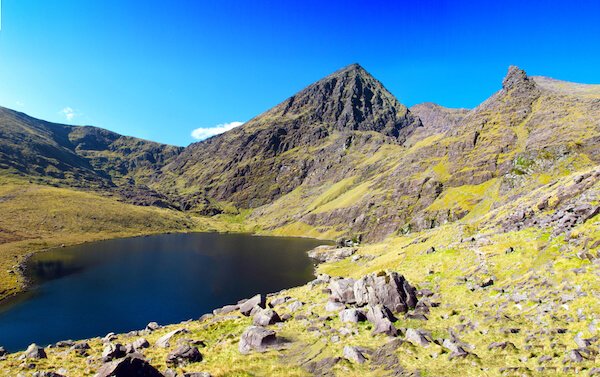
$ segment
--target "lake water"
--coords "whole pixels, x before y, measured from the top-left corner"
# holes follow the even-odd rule
[[[0,344],[12,352],[23,349],[33,342],[44,345],[67,339],[79,339],[100,336],[112,331],[118,333],[143,328],[150,321],[166,324],[197,318],[213,309],[259,293],[268,293],[303,284],[313,279],[313,265],[306,252],[324,241],[298,238],[262,237],[238,234],[194,233],[190,234],[171,234],[104,241],[59,249],[34,255],[27,263],[27,274],[33,284],[32,290],[0,306]]]

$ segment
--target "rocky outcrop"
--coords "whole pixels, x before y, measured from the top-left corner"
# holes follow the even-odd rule
[[[147,361],[136,355],[131,355],[122,359],[107,363],[100,368],[95,376],[96,377],[134,377],[132,376],[141,377],[163,377],[163,374],[147,362]]]

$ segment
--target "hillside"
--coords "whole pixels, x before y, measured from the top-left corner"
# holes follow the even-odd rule
[[[8,354],[0,367],[13,375],[34,371],[51,371],[70,376],[90,376],[106,366],[102,354],[144,338],[149,344],[136,350],[148,361],[144,367],[168,376],[205,371],[214,376],[410,376],[597,375],[600,358],[600,129],[600,85],[575,84],[543,77],[531,77],[518,67],[510,67],[497,92],[474,109],[451,109],[427,102],[407,109],[360,65],[352,64],[315,83],[238,128],[182,149],[121,136],[101,129],[49,124],[6,109],[0,112],[0,162],[2,166],[0,201],[0,262],[4,294],[15,292],[20,273],[15,265],[26,253],[65,243],[151,232],[201,230],[250,230],[257,233],[353,240],[351,248],[315,250],[324,262],[317,267],[318,279],[306,285],[270,295],[267,300],[278,315],[255,308],[250,317],[241,302],[188,322],[87,340],[89,350],[67,343],[46,349],[48,358],[21,360],[23,353]],[[282,341],[247,353],[249,325],[269,318],[262,326]],[[172,365],[172,353],[185,346],[201,351],[203,361]],[[407,278],[398,289],[392,270]],[[395,293],[406,300],[400,304],[383,296]],[[368,296],[368,306],[358,302],[360,295]],[[175,339],[164,347],[163,337]]]

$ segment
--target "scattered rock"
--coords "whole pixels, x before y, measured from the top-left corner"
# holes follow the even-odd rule
[[[351,278],[347,278],[345,279],[337,279],[331,281],[329,287],[331,291],[331,298],[335,301],[347,304],[355,304],[354,288],[355,280]]]
[[[26,349],[21,357],[21,359],[46,359],[47,357],[46,353],[43,347],[39,347],[37,344],[33,343],[34,344],[29,345],[27,349]]]
[[[184,328],[179,328],[177,329],[172,331],[166,334],[159,338],[156,342],[156,346],[158,347],[165,348],[169,346],[171,338],[179,334],[188,333],[189,331]]]
[[[136,350],[147,348],[151,345],[150,344],[145,338],[138,338],[140,339],[136,339],[135,341],[131,343],[132,347]]]
[[[148,323],[145,329],[146,330],[150,331],[151,332],[160,329],[160,327],[157,322],[151,322],[149,323]]]
[[[345,304],[341,303],[342,302],[333,301],[329,300],[325,306],[325,310],[329,312],[338,312],[345,309],[346,308]]]
[[[354,247],[345,247],[337,248],[333,246],[319,246],[314,249],[308,252],[308,256],[313,259],[320,263],[339,261],[351,256],[358,250]]]
[[[395,313],[405,312],[410,308],[414,308],[418,302],[417,298],[416,289],[409,284],[402,275],[395,272],[381,272],[377,274],[369,274],[358,280],[354,286],[354,298],[357,305],[383,305]]]
[[[187,345],[182,345],[175,350],[168,354],[166,361],[167,364],[177,366],[188,365],[186,364],[202,361],[202,356],[200,352],[196,347],[192,347],[186,344]]]
[[[359,349],[359,348],[351,346],[345,346],[343,350],[343,357],[349,360],[350,361],[355,362],[359,364],[361,364],[365,363],[367,359]]]
[[[339,312],[339,317],[341,322],[345,322],[356,323],[361,322],[366,320],[366,316],[362,311],[355,308],[349,308],[351,309],[346,309]]]
[[[251,350],[262,351],[276,344],[277,340],[275,331],[274,331],[257,326],[249,326],[244,332],[241,337],[238,348],[240,353],[244,354],[248,354]]]
[[[136,356],[127,356],[125,358],[105,364],[97,371],[96,377],[130,377],[134,376],[139,377],[163,377],[163,375],[155,368],[146,361]]]
[[[239,309],[239,305],[226,305],[221,308],[215,309],[213,310],[213,314],[216,315],[223,314],[227,314],[238,310]]]
[[[408,328],[406,332],[405,336],[407,340],[416,345],[424,347],[428,347],[431,342],[428,335],[423,330]]]
[[[110,344],[106,345],[103,351],[102,356],[102,361],[106,363],[107,362],[124,357],[127,353],[126,347],[119,343],[115,344]]]
[[[398,336],[398,331],[395,327],[392,322],[396,320],[390,312],[385,306],[379,305],[374,306],[368,306],[367,318],[370,322],[374,324],[373,334],[386,334],[390,336]]]
[[[247,300],[240,305],[240,311],[243,315],[248,316],[250,316],[254,308],[257,306],[263,309],[266,308],[266,301],[265,297],[261,294],[258,294],[253,297]]]
[[[282,321],[278,313],[271,309],[263,309],[254,315],[253,324],[259,326],[266,326],[275,324]]]
[[[341,357],[329,357],[320,360],[311,362],[306,365],[308,372],[316,376],[329,376],[331,371],[335,366],[335,365],[341,361]]]

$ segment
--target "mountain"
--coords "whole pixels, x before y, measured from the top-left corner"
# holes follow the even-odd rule
[[[89,126],[81,127],[52,123],[33,118],[23,113],[0,107],[0,169],[41,183],[111,192],[121,196],[126,200],[137,204],[167,206],[172,206],[168,199],[162,195],[152,191],[147,186],[155,177],[162,167],[181,152],[184,148],[165,145],[131,137],[123,136],[107,130]]]
[[[353,144],[370,143],[401,144],[422,123],[375,79],[356,63],[332,74],[308,87],[275,107],[233,130],[190,146],[162,170],[168,181],[174,184],[170,188],[183,192],[198,191],[212,199],[230,202],[242,208],[256,208],[289,193],[306,181],[314,180],[316,176],[344,176],[351,167],[337,161],[340,157],[339,152]]]
[[[130,365],[130,357],[103,363],[119,344],[150,344],[140,352],[152,357],[142,365],[156,376],[169,365],[168,376],[184,371],[174,363],[200,346],[203,362],[186,364],[184,373],[209,372],[214,375],[364,376],[594,375],[599,360],[600,262],[600,85],[577,84],[529,75],[517,67],[510,67],[495,93],[474,109],[451,109],[427,102],[407,109],[362,67],[353,64],[321,80],[236,129],[182,149],[118,135],[102,129],[51,124],[3,108],[0,115],[0,299],[25,289],[20,263],[32,252],[86,241],[159,232],[220,230],[337,239],[336,246],[318,247],[310,253],[323,263],[316,266],[317,280],[267,296],[270,305],[252,318],[245,316],[258,297],[217,310],[196,320],[88,340],[85,353],[64,351],[68,341],[46,348],[47,360],[23,363],[22,353],[0,356],[0,369],[13,376],[33,367],[68,375],[86,375]],[[283,340],[282,347],[246,355],[251,342],[264,338],[267,348],[274,336]],[[259,322],[265,329],[248,326]],[[163,349],[164,339],[173,340]]]

